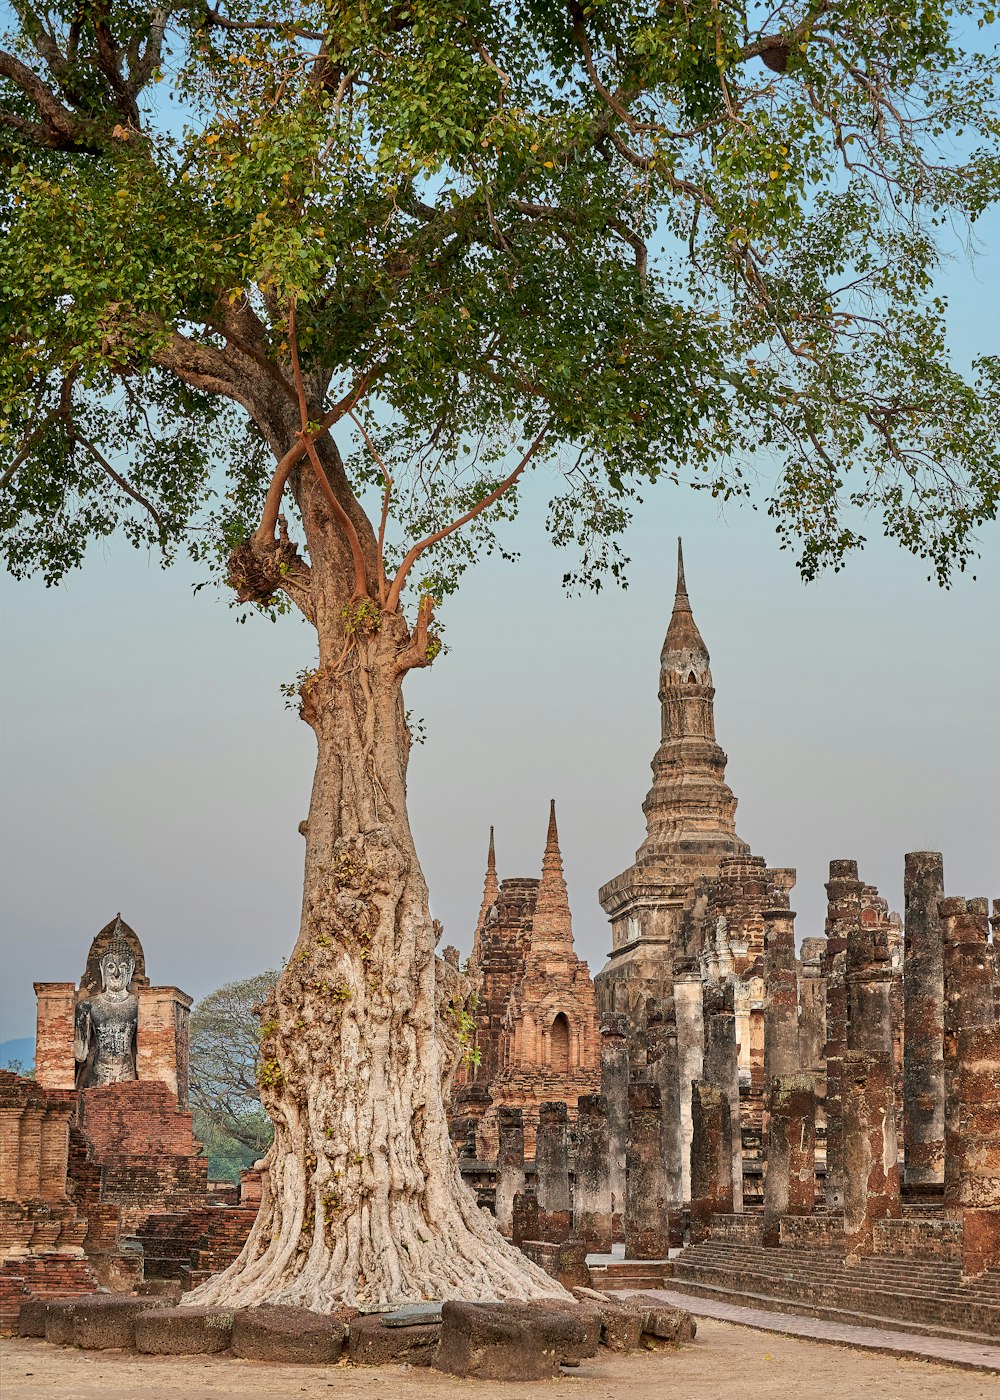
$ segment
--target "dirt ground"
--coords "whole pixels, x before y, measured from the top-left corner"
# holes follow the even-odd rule
[[[150,1358],[121,1353],[88,1353],[15,1338],[0,1344],[0,1392],[4,1400],[249,1400],[409,1400],[453,1400],[464,1395],[484,1400],[694,1400],[873,1400],[998,1400],[997,1376],[861,1352],[700,1318],[697,1342],[676,1352],[602,1358],[550,1382],[487,1383],[450,1378],[430,1369],[401,1367],[379,1369],[272,1365],[227,1358]]]

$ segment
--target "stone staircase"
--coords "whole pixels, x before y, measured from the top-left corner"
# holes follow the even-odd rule
[[[990,1271],[974,1281],[963,1282],[957,1262],[874,1256],[849,1264],[833,1250],[796,1247],[769,1248],[721,1240],[711,1240],[685,1249],[672,1263],[672,1275],[668,1285],[673,1291],[733,1304],[850,1324],[979,1342],[1000,1339],[1000,1271]]]

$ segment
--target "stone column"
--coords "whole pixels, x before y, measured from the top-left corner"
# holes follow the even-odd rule
[[[61,1203],[67,1200],[66,1182],[68,1163],[70,1107],[51,1107],[46,1110],[41,1125],[40,1148],[40,1196],[48,1203]]]
[[[830,863],[829,880],[826,887],[828,897],[827,938],[824,965],[826,985],[826,1054],[827,1082],[825,1103],[826,1111],[826,1166],[825,1189],[828,1210],[837,1211],[843,1208],[843,1138],[841,1081],[843,1056],[847,1048],[847,1021],[848,1013],[846,971],[847,931],[859,921],[861,888],[856,860],[835,860]]]
[[[848,931],[846,961],[846,975],[848,999],[847,1044],[849,1049],[893,1056],[892,971],[887,928],[878,926],[855,926]]]
[[[679,1211],[684,1201],[681,1170],[683,1154],[678,1061],[678,1038],[673,1000],[652,998],[647,1004],[646,1027],[647,1064],[644,1077],[659,1087],[661,1110],[661,1153],[667,1202],[679,1222]]]
[[[770,1084],[767,1156],[767,1170],[765,1178],[763,1243],[769,1247],[780,1244],[780,1221],[783,1216],[812,1214],[815,1203],[815,1095],[812,1075],[807,1072],[776,1077]]]
[[[14,1201],[18,1199],[18,1173],[20,1150],[20,1122],[23,1109],[22,1102],[0,1103],[0,1201]]]
[[[952,1216],[960,1215],[961,1133],[959,1035],[961,1031],[991,1025],[994,1021],[992,954],[988,944],[988,908],[986,899],[947,898],[939,902],[939,913],[944,929],[944,968],[945,992],[943,1058],[945,1096],[944,1197],[946,1213]]]
[[[905,856],[904,879],[905,916],[904,971],[904,1088],[903,1113],[906,1183],[920,1185],[942,1183],[944,1174],[944,987],[943,932],[937,906],[944,897],[943,858],[937,852],[911,852]]]
[[[658,1084],[638,1080],[630,1083],[628,1094],[628,1131],[626,1160],[625,1257],[632,1259],[666,1259],[669,1251],[669,1209],[662,1151],[661,1104]]]
[[[523,1110],[501,1105],[498,1110],[498,1131],[497,1176],[495,1200],[495,1213],[498,1227],[504,1235],[510,1237],[512,1233],[514,1197],[525,1185],[524,1131]]]
[[[694,961],[675,956],[674,969],[674,1001],[677,1030],[679,1091],[681,1129],[681,1199],[686,1201],[691,1199],[691,1160],[693,1129],[691,1111],[693,1082],[702,1078],[704,1063],[704,1026],[702,996],[703,989],[700,971]]]
[[[533,1187],[526,1186],[515,1194],[512,1212],[512,1239],[514,1244],[520,1248],[526,1240],[539,1240],[543,1233],[536,1191]]]
[[[604,1019],[600,1031],[601,1075],[601,1094],[607,1106],[609,1137],[609,1182],[611,1191],[614,1239],[624,1239],[624,1212],[626,1181],[625,1160],[628,1114],[629,1057],[624,1015],[613,1012]]]
[[[963,1275],[974,1278],[988,1269],[1000,1269],[1000,1024],[995,1022],[990,1026],[962,1029],[958,1036],[959,1090],[961,1131],[958,1191],[963,1223]]]
[[[189,1070],[188,1027],[192,999],[175,987],[139,987],[136,992],[139,1001],[137,1039],[137,1079],[166,1083],[182,1109],[187,1107]]]
[[[712,1216],[716,1214],[731,1214],[733,1210],[732,1141],[729,1100],[726,1094],[715,1085],[699,1080],[692,1085],[692,1123],[693,1131],[691,1161],[691,1243],[697,1243],[708,1237]]]
[[[773,890],[771,905],[762,911],[764,924],[765,1033],[764,1044],[764,1066],[765,1084],[769,1086],[776,1077],[795,1074],[800,1068],[798,1025],[798,984],[794,932],[794,914],[789,908],[788,896]]]
[[[734,985],[730,982],[722,985],[706,986],[704,990],[705,1043],[704,1066],[704,1079],[722,1090],[728,1099],[730,1121],[733,1198],[733,1210],[741,1213],[743,1209],[742,1188],[742,1147],[737,1046],[735,1030],[734,997]]]
[[[18,1150],[17,1188],[16,1199],[23,1201],[31,1201],[40,1199],[41,1153],[41,1131],[45,1110],[41,1105],[29,1102],[25,1107],[21,1117]]]
[[[74,1024],[76,997],[75,984],[70,983],[34,983],[37,1001],[36,1028],[35,1080],[40,1087],[47,1089],[75,1089],[76,1065],[74,1054]]]
[[[540,1238],[549,1243],[560,1243],[568,1239],[570,1234],[571,1206],[567,1137],[568,1113],[566,1102],[545,1102],[540,1105],[535,1154],[535,1189],[538,1201]]]
[[[873,1252],[874,1227],[877,1220],[901,1214],[891,1054],[849,1050],[844,1052],[842,1065],[844,1184],[844,1234],[848,1260]]]
[[[612,1246],[612,1224],[608,1113],[605,1097],[596,1095],[581,1095],[577,1105],[576,1139],[577,1143],[573,1201],[573,1238],[584,1241],[588,1252],[610,1254]]]

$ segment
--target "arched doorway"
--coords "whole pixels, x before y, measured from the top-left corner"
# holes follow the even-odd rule
[[[565,1014],[561,1012],[556,1016],[551,1028],[550,1037],[550,1066],[556,1072],[567,1072],[570,1066],[570,1029],[568,1020]]]

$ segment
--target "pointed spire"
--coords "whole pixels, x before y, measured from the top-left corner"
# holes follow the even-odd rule
[[[487,864],[482,902],[474,933],[473,946],[470,962],[471,967],[476,968],[480,960],[482,936],[488,915],[499,895],[499,884],[497,876],[494,837],[494,829],[491,824],[490,829]]]
[[[567,946],[572,950],[572,925],[559,842],[554,799],[550,805],[545,851],[543,857],[541,878],[538,888],[532,932],[532,945],[536,949],[543,944]]]
[[[682,541],[678,538],[677,578],[674,607],[661,654],[661,661],[670,652],[689,652],[696,651],[703,653],[707,664],[708,652],[693,617],[685,581]]]

